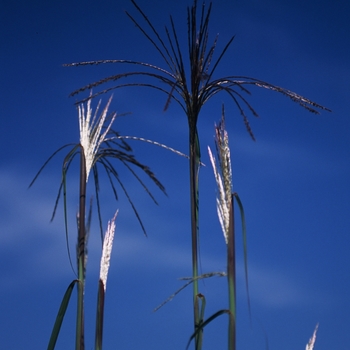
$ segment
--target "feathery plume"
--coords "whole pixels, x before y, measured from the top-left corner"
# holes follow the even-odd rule
[[[216,132],[215,144],[218,157],[219,167],[217,167],[215,159],[208,145],[208,150],[209,156],[213,169],[218,188],[217,205],[217,210],[219,219],[223,232],[226,244],[228,244],[229,218],[232,188],[232,175],[230,155],[230,151],[228,141],[228,134],[225,129],[224,118],[224,107],[222,110],[222,118],[218,126],[215,126],[215,134]]]
[[[313,333],[313,334],[308,343],[306,346],[305,350],[313,350],[315,342],[316,342],[316,335],[318,328],[318,324],[317,324]]]
[[[85,158],[86,162],[86,181],[88,181],[88,177],[91,169],[94,164],[95,160],[95,156],[100,146],[104,141],[108,132],[110,129],[116,117],[116,113],[113,113],[112,117],[103,134],[101,134],[102,129],[104,125],[107,115],[108,109],[112,100],[112,95],[107,104],[98,118],[97,116],[101,102],[101,99],[99,102],[93,117],[92,118],[91,97],[87,102],[86,111],[83,103],[78,107],[79,117],[80,139],[80,143],[84,151]],[[90,98],[92,95],[90,93]]]
[[[216,181],[218,188],[218,195],[216,200],[217,204],[217,212],[224,236],[226,244],[228,243],[228,239],[229,217],[229,206],[226,201],[224,188],[221,174],[218,170],[214,156],[213,156],[210,148],[208,145],[208,151],[210,159],[213,169]]]
[[[102,281],[105,292],[106,290],[106,286],[107,278],[110,262],[112,248],[115,230],[116,227],[115,222],[118,213],[118,209],[113,218],[108,222],[108,226],[106,232],[103,243],[102,255],[100,265],[100,280]]]

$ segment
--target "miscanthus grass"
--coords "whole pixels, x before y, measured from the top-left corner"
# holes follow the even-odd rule
[[[209,146],[208,151],[214,174],[217,186],[217,196],[216,200],[218,217],[220,222],[227,249],[227,277],[228,285],[229,307],[228,311],[229,316],[228,339],[228,350],[236,350],[236,265],[235,242],[235,226],[234,203],[235,198],[240,210],[242,226],[244,261],[246,286],[248,298],[249,311],[250,309],[248,282],[247,248],[246,239],[246,228],[244,211],[243,206],[237,193],[233,192],[232,175],[229,141],[228,134],[225,127],[225,118],[224,107],[222,107],[222,117],[220,123],[215,128],[215,144],[218,161],[218,164]]]
[[[118,212],[117,210],[114,216],[108,223],[107,231],[106,231],[103,243],[102,254],[100,264],[100,271],[98,287],[98,291],[96,321],[95,349],[102,349],[103,327],[104,304],[107,282],[108,273],[109,269],[114,237],[116,226],[115,222]]]
[[[199,208],[199,192],[198,183],[201,160],[200,143],[197,126],[201,110],[208,101],[219,93],[226,93],[236,107],[251,138],[255,140],[254,135],[249,123],[248,115],[259,116],[247,98],[251,93],[250,89],[256,87],[280,93],[310,112],[318,114],[320,110],[329,110],[321,105],[285,88],[254,78],[241,75],[227,75],[218,77],[216,73],[219,66],[234,40],[233,35],[217,54],[218,35],[210,42],[209,28],[212,4],[199,6],[197,0],[194,0],[192,6],[187,8],[187,47],[181,47],[174,20],[170,15],[170,27],[166,26],[163,38],[145,13],[137,4],[135,0],[131,1],[140,17],[140,21],[126,11],[127,15],[157,52],[163,61],[163,67],[151,63],[125,59],[110,59],[71,63],[64,66],[78,66],[108,64],[120,64],[137,68],[109,76],[88,84],[74,91],[72,96],[84,91],[102,86],[111,82],[112,86],[103,88],[92,96],[97,96],[112,90],[128,87],[147,87],[163,93],[164,97],[163,105],[165,111],[170,107],[171,101],[175,101],[183,111],[188,123],[189,157],[189,195],[190,201],[192,260],[193,307],[195,340],[195,349],[199,350],[202,346],[202,331],[204,308],[205,303],[203,294],[199,292],[198,280]],[[135,82],[123,82],[127,78],[133,78]],[[227,208],[222,208],[222,215],[227,215]]]
[[[52,219],[54,218],[60,197],[63,192],[64,215],[66,239],[69,257],[73,270],[74,270],[70,255],[68,240],[67,185],[67,173],[76,156],[80,156],[79,187],[79,208],[77,216],[77,243],[76,248],[77,278],[72,281],[68,287],[62,301],[53,329],[47,349],[54,349],[71,295],[75,285],[77,286],[77,302],[75,350],[85,350],[84,311],[84,300],[87,256],[88,234],[90,230],[91,216],[91,206],[86,220],[86,212],[87,184],[92,172],[95,188],[95,192],[102,244],[102,254],[98,292],[95,349],[102,349],[103,316],[104,302],[108,272],[115,228],[116,214],[108,224],[107,232],[103,235],[99,195],[100,190],[98,165],[102,167],[105,171],[115,198],[118,199],[115,181],[127,197],[145,234],[146,232],[136,208],[125,187],[113,161],[117,160],[132,174],[156,203],[155,199],[143,181],[132,167],[140,168],[162,192],[166,193],[164,187],[148,167],[136,160],[129,145],[112,127],[117,113],[107,114],[112,100],[112,96],[100,112],[101,100],[94,111],[91,106],[92,102],[90,98],[86,104],[79,104],[78,113],[80,136],[80,142],[76,144],[66,144],[53,153],[40,169],[30,185],[31,186],[48,163],[57,153],[68,146],[70,150],[64,158],[62,168],[62,178],[53,212]]]

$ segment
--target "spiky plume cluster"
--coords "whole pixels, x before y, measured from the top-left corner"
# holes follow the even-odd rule
[[[108,102],[99,117],[97,116],[101,103],[100,99],[94,114],[92,118],[91,98],[87,101],[86,112],[85,110],[84,103],[78,106],[79,119],[80,137],[80,143],[84,151],[85,158],[86,164],[86,180],[87,182],[90,171],[94,164],[96,159],[95,158],[100,146],[104,141],[116,117],[116,113],[113,114],[109,123],[102,134],[101,134],[107,115],[110,104],[112,100],[112,95],[108,101]]]
[[[100,279],[103,283],[104,290],[106,290],[106,286],[107,278],[110,262],[112,248],[113,244],[115,229],[116,228],[115,221],[118,213],[118,209],[113,217],[109,222],[108,220],[108,225],[104,239],[103,245],[102,254],[100,265]]]
[[[312,350],[314,349],[314,345],[316,341],[316,336],[318,328],[318,324],[317,324],[313,333],[313,334],[308,343],[306,346],[305,350]]]
[[[229,145],[228,134],[225,128],[224,107],[222,110],[222,118],[218,126],[215,126],[215,143],[218,159],[219,166],[216,165],[216,161],[208,145],[208,151],[211,163],[213,167],[214,173],[218,188],[217,205],[217,210],[219,219],[223,232],[226,244],[228,243],[229,217],[231,201],[232,185],[232,174]]]

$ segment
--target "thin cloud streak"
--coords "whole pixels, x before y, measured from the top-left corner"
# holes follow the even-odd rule
[[[10,258],[16,259],[16,254],[21,254],[26,273],[34,277],[47,279],[68,276],[73,276],[68,261],[63,228],[59,216],[54,223],[48,223],[54,199],[44,191],[32,195],[25,192],[22,177],[7,170],[1,170],[0,176],[3,186],[1,192],[1,205],[6,207],[7,215],[0,223],[0,230],[5,233],[0,236],[0,251],[6,251]],[[153,271],[179,273],[179,278],[190,272],[190,251],[185,247],[178,244],[172,245],[159,240],[155,237],[146,239],[141,235],[134,235],[117,222],[116,241],[112,257],[111,270],[118,271],[119,267],[131,269],[144,269],[148,271]],[[252,260],[249,264],[249,280],[252,300],[259,305],[267,307],[282,308],[315,304],[319,304],[328,299],[316,291],[310,290],[308,286],[303,286],[300,281],[277,269],[264,266],[256,266]],[[24,266],[15,267],[12,276],[3,277],[0,281],[0,285],[7,288],[18,286],[24,282],[15,274],[22,274]],[[203,258],[203,266],[210,266],[212,271],[224,270],[225,264],[225,258],[206,254]],[[97,236],[93,236],[90,241],[89,254],[92,260],[100,255],[100,243]],[[239,284],[244,285],[244,272],[242,264],[238,264],[237,273]],[[18,193],[11,193],[7,188],[18,189]],[[90,268],[94,270],[94,263],[89,261]],[[52,183],[49,179],[45,178],[44,183]],[[122,221],[122,215],[117,219]]]

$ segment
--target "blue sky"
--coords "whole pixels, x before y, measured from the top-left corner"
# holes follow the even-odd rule
[[[221,104],[225,104],[232,159],[234,188],[240,195],[245,208],[248,232],[249,276],[252,318],[250,323],[244,286],[242,250],[238,248],[238,349],[265,349],[266,338],[270,349],[303,350],[316,324],[320,323],[315,350],[347,350],[350,346],[350,280],[349,197],[350,153],[349,134],[350,49],[349,4],[334,5],[330,0],[316,1],[255,0],[241,1],[216,0],[213,5],[211,28],[212,39],[219,32],[218,48],[222,48],[232,34],[236,36],[217,74],[251,76],[290,89],[331,109],[332,113],[323,112],[318,116],[309,113],[284,97],[272,92],[255,89],[249,99],[259,113],[260,118],[249,118],[257,141],[251,140],[234,105],[223,95],[218,95],[204,107],[198,125],[204,162],[207,166],[201,169],[200,219],[202,272],[223,271],[225,267],[225,245],[215,208],[216,186],[206,151],[207,145],[214,147],[214,123],[220,120]],[[125,14],[125,10],[139,18],[130,1],[58,1],[3,2],[0,16],[2,136],[0,140],[0,269],[0,342],[5,349],[41,349],[46,347],[63,293],[74,276],[68,261],[61,204],[53,224],[49,223],[60,179],[60,170],[64,153],[60,154],[51,162],[34,187],[28,190],[28,186],[37,171],[50,154],[63,144],[80,141],[75,98],[67,98],[70,92],[88,83],[121,71],[125,68],[116,65],[63,68],[64,63],[102,59],[132,59],[163,65],[161,59]],[[104,341],[104,349],[184,349],[192,329],[191,288],[187,288],[155,314],[151,310],[184,284],[178,278],[191,275],[190,236],[187,160],[151,145],[130,141],[138,159],[151,167],[167,189],[168,198],[148,182],[159,203],[156,207],[139,185],[121,168],[120,172],[144,222],[149,236],[145,238],[125,198],[115,202],[106,185],[102,188],[104,226],[118,208],[117,229],[107,288]],[[111,108],[119,113],[133,112],[116,120],[115,127],[122,135],[132,135],[156,140],[187,153],[187,121],[181,110],[173,102],[167,112],[163,112],[166,97],[153,91],[129,88],[115,91]],[[100,249],[96,216],[89,251],[86,297],[87,349],[92,349]],[[138,2],[161,33],[171,13],[186,45],[186,8],[192,1],[167,2],[139,0]],[[227,306],[227,287],[225,278],[215,277],[200,284],[200,290],[207,298],[207,316]],[[203,349],[226,349],[227,320],[223,317],[206,328]],[[68,199],[72,250],[75,243],[74,220],[77,207],[78,164],[74,162],[69,180]],[[74,343],[75,301],[73,297],[56,349],[71,349]],[[102,96],[104,105],[109,96]]]

